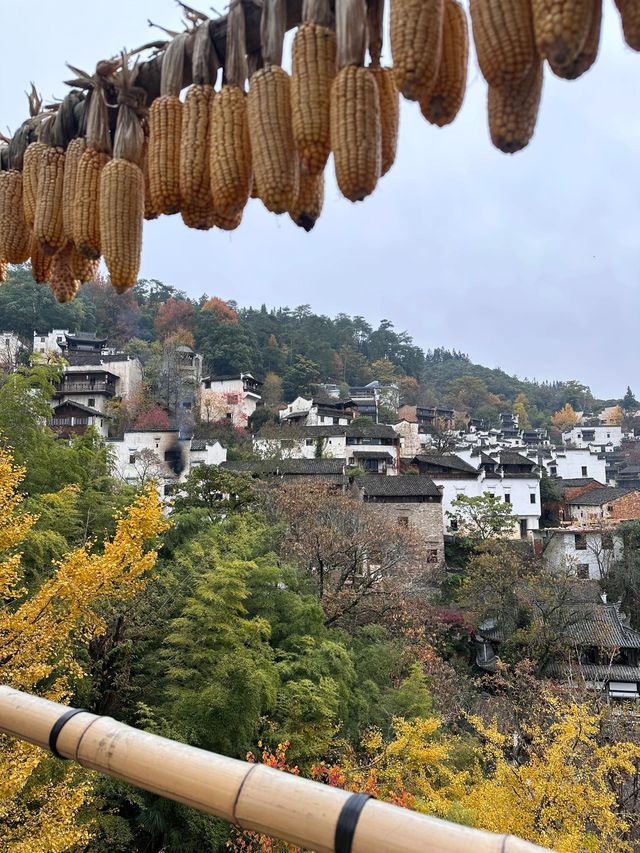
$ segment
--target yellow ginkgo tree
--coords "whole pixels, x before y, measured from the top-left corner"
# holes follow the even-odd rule
[[[156,491],[151,489],[138,498],[118,521],[114,537],[99,547],[84,546],[66,555],[39,589],[29,596],[20,584],[20,545],[38,518],[21,511],[22,498],[18,490],[25,471],[13,465],[10,453],[0,447],[0,682],[60,702],[69,701],[75,682],[84,674],[75,654],[80,646],[106,629],[97,609],[102,602],[129,598],[144,585],[146,576],[157,560],[152,540],[167,527]],[[91,829],[77,821],[78,812],[91,796],[91,776],[82,769],[55,761],[42,749],[0,736],[0,838],[6,849],[18,853],[60,853],[87,842]]]

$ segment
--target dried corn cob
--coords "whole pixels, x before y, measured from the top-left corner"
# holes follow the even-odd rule
[[[380,67],[368,69],[374,77],[377,85],[380,107],[381,135],[381,176],[387,173],[395,161],[397,146],[400,108],[399,99],[399,94],[396,84],[393,69]]]
[[[324,174],[312,175],[301,171],[300,178],[299,192],[295,203],[289,213],[294,223],[308,232],[313,228],[322,211],[324,196]]]
[[[123,159],[113,159],[102,171],[100,187],[100,212],[102,251],[111,277],[111,281],[117,292],[123,292],[136,284],[140,264],[142,241],[142,224],[144,216],[144,177],[141,169],[136,164]]]
[[[534,133],[541,96],[543,80],[543,62],[539,60],[521,82],[498,87],[490,86],[488,102],[489,120],[492,141],[495,146],[505,153],[514,153],[527,146]]]
[[[7,279],[8,269],[8,264],[5,260],[0,260],[0,283],[5,283]]]
[[[212,226],[208,224],[213,205],[210,183],[209,152],[210,146],[210,108],[215,93],[211,85],[193,85],[188,90],[183,107],[181,149],[180,154],[180,193],[182,218],[187,226],[206,230]]]
[[[151,204],[159,213],[171,215],[180,211],[180,152],[183,106],[178,97],[173,95],[159,97],[153,101],[149,114],[149,125],[150,129],[148,155],[149,185]]]
[[[47,146],[42,153],[38,184],[38,192],[33,230],[35,238],[40,242],[42,250],[45,254],[53,255],[63,247],[66,241],[63,224],[63,190],[65,159],[65,153],[62,148]]]
[[[213,222],[214,226],[226,231],[231,231],[236,229],[241,223],[243,215],[243,210],[241,210],[232,216],[228,216],[215,212],[213,216]]]
[[[110,156],[91,147],[87,148],[83,153],[78,164],[76,180],[74,227],[74,240],[79,252],[89,259],[94,260],[99,258],[101,254],[99,207],[100,203],[99,197],[101,172],[110,160]]]
[[[241,88],[226,84],[214,97],[211,110],[210,161],[210,183],[213,202],[215,210],[224,217],[232,218],[244,209],[251,191],[252,177],[252,163],[247,112],[247,99]]]
[[[600,42],[602,22],[602,0],[592,0],[593,8],[591,26],[585,45],[574,61],[570,64],[561,66],[551,61],[549,63],[554,73],[561,78],[571,80],[576,79],[590,69],[597,58]]]
[[[23,178],[22,173],[16,170],[0,171],[0,258],[10,264],[18,264],[26,262],[30,256],[31,238],[31,232],[25,221],[23,201]]]
[[[436,82],[442,49],[442,31],[444,15],[444,0],[392,0],[390,20],[391,46],[394,71],[398,89],[406,99],[417,100],[425,97]]]
[[[575,61],[585,44],[590,28],[593,13],[592,0],[531,0],[533,14],[536,42],[540,55],[557,65],[568,65]]]
[[[63,228],[66,239],[70,240],[74,239],[75,208],[75,199],[76,181],[79,161],[86,148],[86,140],[80,137],[72,140],[69,144],[66,151],[63,185]]]
[[[343,195],[352,201],[361,201],[374,191],[381,171],[381,127],[378,91],[374,77],[368,69],[348,65],[339,72],[332,87],[331,98],[331,142],[338,185]]]
[[[537,57],[532,13],[530,0],[470,0],[470,7],[475,45],[481,72],[490,86],[499,86],[520,81],[531,68]]]
[[[149,181],[148,160],[148,137],[145,135],[143,151],[143,164],[142,166],[145,184],[145,209],[144,216],[145,220],[153,220],[159,217],[158,211],[154,209],[151,201]]]
[[[462,105],[466,88],[469,46],[468,28],[465,10],[457,0],[446,0],[443,30],[443,44],[441,62],[435,87],[428,98],[420,101],[421,110],[424,117],[431,123],[441,127],[451,123],[457,115]]]
[[[636,0],[615,0],[617,6],[621,16],[622,23],[625,40],[629,47],[640,52],[640,3]]]
[[[82,283],[93,281],[98,273],[100,263],[100,259],[91,260],[80,254],[74,246],[73,248],[71,261],[73,274],[73,277]]]
[[[247,110],[253,167],[261,200],[270,211],[279,214],[286,213],[297,197],[299,176],[298,160],[293,138],[291,118],[291,100],[290,77],[281,67],[272,64],[255,73],[251,78],[247,104]]]
[[[53,256],[51,268],[51,273],[49,281],[49,285],[56,300],[60,303],[66,303],[71,301],[76,294],[80,284],[78,280],[74,278],[72,266],[72,243],[67,241],[67,244]]]
[[[23,200],[25,219],[29,227],[32,228],[35,220],[35,212],[38,188],[38,184],[39,172],[42,159],[42,154],[47,146],[41,141],[30,143],[25,152],[23,164]]]
[[[330,90],[336,71],[336,38],[333,30],[315,23],[304,23],[299,28],[294,38],[292,52],[291,96],[293,137],[299,157],[301,171],[319,175],[324,169],[330,152]]]
[[[39,241],[32,237],[31,246],[31,269],[33,280],[41,285],[49,281],[53,259],[53,256],[45,256],[41,250]]]

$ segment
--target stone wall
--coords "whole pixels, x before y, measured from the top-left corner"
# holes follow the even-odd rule
[[[605,506],[605,516],[617,521],[630,520],[636,520],[640,519],[640,492],[634,491],[617,499],[611,503],[612,511],[608,512]]]
[[[367,502],[368,509],[378,512],[388,521],[404,526],[417,533],[421,548],[423,568],[444,563],[443,511],[441,502],[405,503],[395,502]]]

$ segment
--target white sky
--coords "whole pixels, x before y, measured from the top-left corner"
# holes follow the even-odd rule
[[[592,71],[576,82],[560,81],[547,71],[538,130],[528,149],[510,158],[491,148],[486,123],[486,88],[472,56],[467,99],[455,124],[441,130],[425,123],[416,104],[403,103],[398,159],[373,196],[356,206],[340,197],[328,164],[325,209],[313,232],[307,235],[287,218],[270,215],[258,201],[251,201],[240,229],[232,233],[188,231],[178,215],[146,224],[141,277],[162,279],[197,297],[205,292],[246,305],[291,306],[308,303],[318,312],[361,314],[373,323],[387,317],[425,348],[441,345],[459,348],[481,363],[539,379],[579,378],[602,397],[622,395],[628,383],[640,393],[638,340],[640,242],[640,57],[624,45],[614,3],[605,0],[605,25],[600,57]],[[14,129],[27,116],[24,93],[32,79],[47,99],[65,94],[66,61],[91,71],[96,61],[159,36],[146,26],[147,18],[177,29],[179,14],[171,0],[110,0],[109,4],[75,0],[0,0],[4,38],[0,59],[0,125]]]

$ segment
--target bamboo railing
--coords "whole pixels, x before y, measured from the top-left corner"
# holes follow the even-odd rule
[[[270,768],[218,755],[139,730],[106,717],[68,707],[0,685],[0,732],[50,750],[60,758],[71,759],[83,766],[221,818],[244,829],[255,831],[319,853],[479,853],[542,853],[543,848],[511,836],[498,835],[453,824]]]

